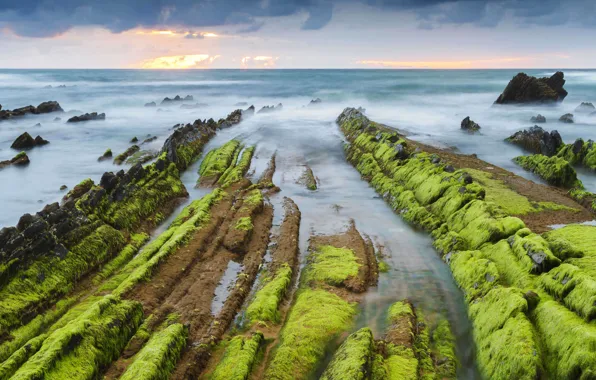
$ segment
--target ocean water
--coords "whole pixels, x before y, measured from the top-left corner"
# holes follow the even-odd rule
[[[516,131],[531,126],[530,117],[541,112],[549,121],[542,128],[558,130],[566,142],[573,142],[577,137],[596,139],[596,118],[577,113],[575,125],[556,122],[563,113],[572,112],[582,101],[596,102],[596,71],[565,71],[569,95],[564,102],[553,106],[491,107],[494,101],[517,70],[412,71],[404,70],[248,70],[141,71],[135,70],[0,70],[0,102],[5,110],[56,99],[68,113],[26,117],[16,121],[0,122],[0,159],[8,159],[18,153],[10,148],[12,141],[25,131],[49,140],[51,144],[28,151],[32,163],[26,168],[8,167],[0,171],[0,227],[14,225],[23,213],[39,211],[45,204],[60,200],[65,192],[58,190],[62,184],[71,188],[86,177],[98,181],[104,172],[121,170],[109,161],[97,162],[97,158],[109,147],[116,155],[130,146],[129,140],[136,136],[141,141],[149,135],[159,137],[142,148],[159,149],[175,124],[191,122],[197,119],[225,117],[241,101],[258,108],[283,103],[283,111],[255,115],[235,127],[221,131],[208,143],[205,152],[235,138],[257,147],[250,173],[257,179],[273,153],[277,153],[277,168],[274,181],[283,191],[270,199],[275,209],[274,223],[282,219],[281,203],[284,196],[292,197],[302,211],[300,243],[302,257],[306,256],[309,238],[312,234],[341,232],[353,219],[360,231],[368,236],[386,253],[390,271],[380,276],[379,286],[367,292],[358,324],[371,326],[377,335],[384,330],[384,312],[391,303],[408,297],[431,318],[442,315],[451,321],[455,331],[461,368],[458,378],[467,379],[479,378],[474,362],[474,347],[462,294],[454,283],[449,270],[433,249],[429,235],[413,229],[391,210],[345,160],[343,149],[344,139],[333,121],[346,106],[363,106],[370,118],[408,132],[411,138],[440,146],[452,146],[467,154],[476,153],[480,158],[540,183],[538,178],[516,166],[510,159],[524,152],[502,140]],[[147,108],[143,104],[176,96],[192,95],[195,103],[207,103],[204,108],[183,110],[178,106]],[[201,196],[208,190],[195,188],[200,159],[181,176],[193,200]],[[296,183],[306,163],[312,168],[319,181],[319,191],[311,192]],[[66,124],[66,118],[84,112],[106,112],[106,121]],[[470,135],[460,131],[460,121],[468,115],[482,126],[481,134]],[[581,170],[580,176],[587,188],[596,192],[596,174]],[[548,70],[530,70],[527,74],[544,76],[553,74]],[[323,103],[316,107],[305,107],[311,99],[321,98]],[[157,234],[167,226],[167,221],[153,233]]]

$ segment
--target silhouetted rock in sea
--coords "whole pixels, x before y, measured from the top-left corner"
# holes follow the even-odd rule
[[[24,152],[20,152],[14,157],[10,160],[0,161],[0,169],[4,168],[4,167],[12,165],[21,166],[27,165],[31,162],[30,161],[26,153]]]
[[[548,132],[537,125],[526,130],[516,132],[516,133],[504,140],[506,141],[519,146],[530,152],[537,154],[542,154],[546,156],[554,156],[564,144],[560,134],[555,130]]]
[[[309,106],[314,106],[319,105],[323,102],[322,101],[320,98],[316,98],[316,99],[311,100],[308,105]]]
[[[145,103],[144,107],[155,107],[157,106],[156,102],[148,102],[150,103]]]
[[[574,123],[574,118],[573,114],[569,113],[563,115],[559,118],[559,122],[568,123]]]
[[[565,83],[563,72],[558,71],[549,78],[548,77],[538,78],[530,76],[524,73],[517,74],[509,83],[503,92],[494,103],[498,104],[535,103],[547,103],[561,101],[566,97],[568,93],[563,87]]]
[[[113,154],[111,149],[107,149],[102,156],[101,155],[98,159],[99,162],[110,159],[112,158]]]
[[[461,129],[466,131],[469,132],[475,132],[481,129],[480,124],[479,126],[476,122],[472,121],[468,115],[467,117],[462,120],[461,125]]]
[[[48,144],[49,142],[38,135],[34,140],[28,132],[24,132],[12,143],[11,148],[16,149],[29,149],[34,147]]]
[[[224,119],[219,119],[217,123],[219,128],[228,128],[241,122],[242,118],[251,116],[255,113],[255,109],[253,105],[252,105],[245,110],[238,109],[232,112]]]
[[[280,103],[276,106],[265,106],[261,108],[258,112],[259,113],[267,113],[281,110],[283,107],[282,103]]]
[[[105,120],[106,116],[105,113],[100,113],[99,115],[96,111],[91,113],[86,113],[82,115],[78,116],[75,116],[67,120],[69,121],[66,121],[70,123],[77,122],[91,121],[98,120]]]
[[[167,97],[162,100],[161,105],[171,105],[172,103],[188,101],[193,101],[194,99],[192,95],[187,95],[187,96],[183,98],[178,95],[177,95],[173,98],[171,98]]]
[[[544,115],[539,114],[535,116],[532,116],[530,120],[530,121],[534,123],[546,123],[546,119]]]
[[[0,120],[6,120],[27,115],[28,114],[44,114],[54,112],[63,112],[63,110],[60,106],[58,102],[54,101],[48,101],[40,104],[36,107],[30,105],[12,110],[2,110],[2,106],[0,104]]]
[[[596,111],[596,108],[592,103],[588,102],[582,102],[577,108],[576,106],[575,112],[580,113],[590,113]]]

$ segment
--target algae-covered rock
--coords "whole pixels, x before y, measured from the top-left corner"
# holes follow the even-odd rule
[[[558,152],[557,156],[563,158],[573,165],[580,165],[592,170],[596,170],[596,144],[591,140],[585,141],[579,137],[573,144],[567,144]]]
[[[539,154],[527,156],[521,156],[514,158],[514,161],[523,168],[536,174],[552,185],[568,188],[578,187],[582,189],[581,181],[578,180],[576,172],[570,164],[565,160],[557,156],[553,157],[549,157]]]
[[[468,116],[462,120],[461,125],[461,129],[468,132],[475,132],[480,130],[482,128],[477,123],[471,120],[469,116]]]
[[[11,159],[10,160],[0,161],[0,169],[4,168],[4,167],[12,165],[19,166],[25,166],[29,164],[30,162],[29,158],[25,152],[20,152]]]
[[[111,159],[113,155],[113,154],[111,149],[107,149],[102,156],[101,155],[98,159],[99,162]]]
[[[508,84],[503,92],[494,103],[498,104],[533,103],[545,103],[561,101],[566,97],[568,93],[563,87],[565,83],[563,72],[557,72],[550,77],[538,78],[530,76],[524,73],[518,73]]]
[[[206,121],[197,120],[192,124],[186,124],[185,126],[177,128],[172,135],[166,139],[159,155],[165,153],[168,161],[175,163],[180,170],[184,170],[193,162],[197,159],[203,147],[215,134],[218,125],[212,118]]]
[[[505,140],[506,141],[519,146],[532,153],[545,155],[550,157],[556,155],[559,150],[564,144],[560,134],[555,130],[548,132],[537,125],[526,130],[516,132]]]
[[[264,338],[263,333],[257,332],[250,337],[238,336],[231,339],[225,351],[224,356],[217,366],[214,372],[211,374],[210,379],[215,380],[241,380],[248,379],[252,369],[253,365],[257,360],[257,355]]]
[[[339,380],[348,379],[361,380],[368,379],[371,375],[374,350],[374,341],[372,331],[368,328],[362,328],[349,336],[342,344],[334,354],[332,359],[320,379],[323,380]]]
[[[137,145],[133,145],[118,155],[114,158],[114,164],[119,165],[123,164],[126,160],[134,154],[140,151],[140,147]]]

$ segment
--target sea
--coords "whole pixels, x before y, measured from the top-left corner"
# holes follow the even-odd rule
[[[340,232],[353,220],[360,231],[371,237],[379,251],[385,254],[390,270],[381,275],[378,286],[367,293],[357,326],[372,326],[376,335],[383,333],[387,305],[408,297],[431,318],[448,317],[456,333],[458,357],[461,363],[459,379],[478,378],[474,357],[474,345],[462,293],[453,281],[449,268],[435,252],[428,234],[411,227],[393,212],[345,159],[343,148],[345,142],[334,120],[345,107],[364,107],[369,118],[406,132],[411,139],[469,154],[475,153],[481,159],[539,183],[539,178],[515,165],[511,159],[524,153],[521,149],[502,141],[516,131],[533,126],[529,119],[539,113],[546,117],[545,130],[558,130],[565,142],[570,143],[579,138],[596,140],[596,116],[573,112],[582,101],[596,103],[596,70],[565,70],[566,88],[569,94],[562,103],[546,106],[493,106],[494,102],[512,77],[520,71],[536,76],[551,76],[555,70],[531,70],[179,70],[165,71],[137,70],[0,70],[0,103],[3,109],[12,109],[51,100],[58,101],[66,113],[28,116],[17,120],[0,122],[0,160],[11,159],[18,151],[9,148],[15,138],[26,131],[33,137],[39,135],[51,143],[28,151],[31,162],[27,167],[10,167],[0,170],[0,227],[15,225],[23,213],[36,213],[46,204],[59,201],[67,190],[59,190],[63,184],[70,189],[86,177],[98,182],[104,172],[125,169],[130,165],[116,166],[109,160],[98,163],[98,157],[109,148],[117,155],[131,146],[130,140],[135,137],[142,141],[153,136],[158,138],[142,145],[142,149],[159,150],[176,124],[192,122],[197,119],[221,118],[238,108],[271,106],[283,103],[283,110],[270,113],[258,113],[234,127],[220,131],[206,146],[205,152],[235,138],[257,146],[250,174],[257,179],[273,153],[277,155],[277,171],[273,180],[283,191],[270,199],[275,211],[274,224],[278,226],[283,216],[282,203],[284,196],[291,197],[302,211],[300,241],[302,258],[306,256],[309,236]],[[189,201],[205,194],[207,189],[195,187],[200,160],[183,173],[182,178],[190,194]],[[320,189],[313,193],[296,183],[305,165],[311,166],[318,180]],[[106,120],[81,123],[65,123],[69,117],[87,112],[106,113]],[[193,95],[192,109],[160,104],[164,98]],[[480,125],[481,133],[471,134],[461,132],[460,123],[467,115]],[[580,169],[578,175],[587,189],[596,192],[596,174]],[[564,113],[575,113],[575,124],[557,122]],[[153,232],[155,236],[167,226],[167,220]],[[317,98],[322,100],[317,106],[308,106],[310,101]],[[148,102],[156,102],[156,107],[144,107]]]

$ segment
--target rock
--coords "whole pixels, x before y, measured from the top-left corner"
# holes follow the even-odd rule
[[[35,145],[40,146],[45,145],[49,143],[49,141],[44,139],[40,136],[38,136],[40,135],[36,136],[34,140],[35,144]]]
[[[582,102],[577,108],[576,106],[575,112],[580,113],[590,113],[596,111],[596,108],[592,103],[588,102]]]
[[[468,116],[462,120],[461,125],[461,129],[466,131],[469,132],[475,132],[481,129],[481,128],[478,124],[471,120],[469,116]]]
[[[28,114],[43,114],[53,112],[63,112],[63,110],[60,106],[58,102],[54,101],[47,101],[49,102],[44,102],[35,107],[31,105],[19,108],[12,110],[0,110],[0,120],[6,120],[27,115]]]
[[[70,123],[77,122],[91,121],[100,120],[105,120],[106,116],[105,113],[100,113],[99,115],[96,111],[91,113],[85,113],[84,115],[76,116],[73,117],[67,120],[69,121],[66,121]]]
[[[531,117],[530,121],[533,123],[546,123],[546,119],[544,115],[538,114],[538,115]]]
[[[113,154],[111,149],[107,149],[102,156],[101,155],[98,159],[99,162],[112,158]]]
[[[316,99],[311,100],[308,105],[309,106],[314,106],[319,105],[323,102],[322,101],[320,98],[316,98]]]
[[[167,97],[162,100],[161,105],[171,105],[172,103],[179,102],[192,101],[194,100],[193,96],[189,95],[183,98],[178,95],[177,95],[172,99],[168,97]]]
[[[505,140],[506,141],[519,146],[530,152],[547,156],[554,156],[564,144],[562,139],[558,131],[547,132],[537,125],[526,130],[520,131],[517,132]]]
[[[574,123],[574,118],[573,114],[568,113],[563,115],[559,118],[559,122],[568,123]]]
[[[130,143],[137,143],[139,141],[137,137],[136,136],[134,137],[130,140]]]
[[[37,123],[32,127],[42,127],[41,123]]]
[[[60,188],[61,191],[63,191],[69,188],[65,185],[61,185]]]
[[[563,72],[558,71],[549,78],[538,78],[530,76],[524,73],[517,74],[509,83],[503,92],[494,103],[498,104],[535,103],[547,103],[561,101],[566,97],[568,93],[563,87],[565,83]]]
[[[248,117],[253,115],[255,110],[254,106],[251,106],[245,110],[238,109],[229,114],[225,119],[220,119],[218,122],[219,128],[228,128],[241,122],[245,116]]]
[[[153,150],[141,150],[137,152],[136,152],[132,155],[126,160],[126,164],[136,164],[140,163],[142,164],[147,162],[157,157],[158,153],[157,151]]]
[[[27,149],[31,148],[35,146],[35,142],[33,138],[27,133],[29,132],[25,132],[15,139],[11,146],[11,148],[16,149]]]
[[[194,104],[183,104],[179,107],[182,109],[194,109],[208,107],[208,104],[204,103],[198,103]]]
[[[144,144],[149,143],[154,141],[157,140],[157,136],[154,136],[147,138],[141,143]]]
[[[60,117],[57,117],[52,121],[57,122],[58,122],[62,120]]]
[[[246,102],[239,102],[237,103],[233,106],[239,107],[243,107],[248,105],[248,103]]]
[[[125,162],[126,159],[134,154],[140,150],[140,148],[138,145],[134,145],[130,147],[124,152],[115,157],[114,161],[113,161],[115,165],[120,165]]]
[[[276,106],[265,106],[260,109],[257,113],[267,113],[281,110],[283,107],[282,103],[280,103]]]
[[[23,166],[27,165],[31,162],[30,161],[26,153],[24,152],[20,152],[14,157],[10,160],[0,161],[0,169],[10,165]]]
[[[145,103],[144,107],[155,107],[157,106],[156,102],[148,102],[150,103]]]
[[[192,124],[186,124],[185,126],[177,128],[172,135],[167,138],[159,154],[165,153],[168,161],[175,163],[180,170],[186,169],[196,155],[200,152],[203,146],[211,137],[215,135],[217,129],[222,124],[216,123],[213,119],[205,120],[198,119]],[[241,111],[237,110],[240,114],[238,121],[241,119]],[[158,160],[157,163],[163,162]]]

